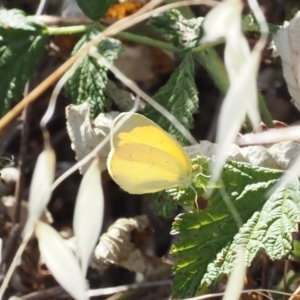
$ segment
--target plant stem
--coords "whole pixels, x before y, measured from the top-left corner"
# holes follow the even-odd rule
[[[74,26],[56,27],[48,27],[47,29],[47,33],[50,35],[60,35],[71,34],[75,34],[84,33],[92,27],[94,25],[78,25]]]
[[[150,46],[155,47],[169,51],[177,53],[179,53],[182,51],[178,48],[177,48],[174,46],[172,44],[157,40],[143,36],[141,36],[126,32],[121,32],[116,35],[117,37],[127,39],[127,40],[142,44]]]
[[[196,47],[191,50],[196,53],[199,52],[209,49],[210,49],[215,46],[219,45],[225,42],[224,38],[214,42],[210,42]]]
[[[265,103],[263,95],[259,92],[258,91],[258,96],[259,106],[262,117],[263,122],[266,124],[268,128],[274,128],[273,119]]]
[[[221,94],[225,95],[227,93],[229,86],[229,82],[227,74],[225,69],[224,64],[218,55],[215,49],[211,48],[205,51],[194,53],[195,58],[205,69],[214,82],[217,87],[221,93]]]

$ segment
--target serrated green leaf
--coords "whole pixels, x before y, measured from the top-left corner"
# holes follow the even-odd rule
[[[198,110],[198,93],[194,79],[194,64],[191,52],[187,53],[177,70],[172,74],[167,84],[160,89],[154,96],[153,98],[171,113],[188,129],[193,128],[193,114]],[[163,116],[159,114],[159,112],[152,107],[147,105],[143,112],[146,116],[154,121],[167,131],[178,139],[181,143],[186,144],[186,140],[173,124],[172,124]]]
[[[46,27],[43,25],[34,21],[30,17],[26,17],[22,11],[14,9],[10,10],[0,9],[0,116],[4,115],[11,107],[12,102],[19,100],[23,93],[25,85],[28,80],[33,74],[35,69],[43,54],[48,37]]]
[[[116,0],[100,0],[102,1],[96,0],[76,0],[76,1],[78,5],[82,10],[86,16],[95,21],[97,21],[102,17],[103,17],[106,12],[109,8],[111,6],[118,1]]]
[[[163,37],[177,47],[183,49],[183,50],[196,47],[200,45],[200,41],[203,35],[201,24],[202,24],[203,18],[185,19],[178,10],[175,9],[168,11],[162,15],[150,19],[150,24],[154,26],[161,33]],[[222,61],[215,50],[211,47],[201,51],[197,51],[193,48],[193,55],[205,69],[216,85],[222,94],[226,94],[229,86],[228,76]]]
[[[231,244],[227,249],[223,251],[222,260],[216,260],[209,265],[207,273],[202,280],[209,285],[215,282],[216,278],[223,274],[229,274],[232,270],[236,252],[235,250],[242,246],[245,250],[246,259],[245,264],[250,265],[259,250],[264,250],[271,260],[281,259],[291,251],[293,246],[292,233],[297,231],[300,218],[300,191],[298,178],[293,181],[289,182],[286,186],[278,188],[266,202],[260,212],[255,212],[251,218],[242,226],[238,234],[236,234]]]
[[[198,45],[203,33],[202,34],[201,24],[203,20],[203,17],[188,19],[184,18],[179,11],[175,9],[171,9],[160,15],[152,18],[148,22],[157,29],[163,36],[166,40],[170,42],[177,47],[185,49],[190,48],[196,47]]]
[[[179,240],[172,248],[172,253],[176,261],[174,269],[173,296],[181,298],[196,294],[200,284],[211,284],[219,279],[222,274],[231,267],[227,262],[227,257],[230,245],[238,231],[238,228],[235,217],[224,201],[224,195],[226,195],[226,199],[231,202],[243,224],[251,218],[255,212],[260,211],[266,202],[266,193],[277,181],[283,172],[276,170],[256,167],[246,163],[228,161],[223,170],[222,177],[222,185],[215,189],[211,196],[206,196],[208,200],[208,204],[206,208],[200,211],[194,211],[178,216],[173,226],[173,232],[179,233]],[[222,273],[208,265],[214,261],[222,265],[223,267]],[[208,271],[210,275],[209,280],[205,275]]]
[[[111,64],[117,58],[118,54],[122,49],[122,45],[120,41],[110,38],[106,38],[100,42],[100,43],[97,47],[97,51],[101,54],[102,58],[100,61],[90,55],[86,55],[77,67],[72,76],[68,81],[65,88],[67,92],[71,97],[74,104],[78,105],[86,101],[90,104],[92,117],[96,117],[100,113],[104,111],[105,103],[105,91],[107,83],[107,74],[108,68],[106,60]],[[81,40],[77,44],[74,49],[73,54],[77,52],[82,47],[97,35],[98,31],[94,30],[83,36]]]

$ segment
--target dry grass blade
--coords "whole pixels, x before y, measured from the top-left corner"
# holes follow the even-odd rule
[[[245,257],[245,253],[243,249],[239,249],[237,252],[237,256],[235,261],[235,265],[232,273],[229,278],[229,279],[223,299],[224,300],[236,300],[240,299],[240,296],[243,289],[244,283],[244,279],[246,274]]]
[[[75,256],[72,251],[68,248],[63,238],[59,235],[57,231],[50,226],[42,222],[38,222],[36,229],[36,236],[37,236],[42,257],[55,278],[62,286],[74,299],[79,300],[84,300],[89,299],[85,290],[85,279],[82,275],[80,268]]]
[[[286,141],[295,140],[299,140],[300,138],[300,126],[292,126],[294,127],[290,127],[279,129],[266,131],[258,133],[244,135],[237,140],[237,144],[241,146],[260,144],[269,144]]]
[[[30,234],[33,230],[35,223],[40,217],[45,209],[47,204],[50,199],[51,195],[51,190],[50,188],[53,182],[55,173],[55,154],[53,150],[49,144],[46,145],[43,151],[39,156],[36,163],[33,175],[29,193],[28,210],[28,218],[23,232],[23,236]]]
[[[242,32],[241,25],[242,1],[228,0],[223,2],[209,12],[204,21],[204,27],[206,30],[204,41],[210,41],[224,37],[226,41],[225,50],[225,66],[230,79],[230,87],[222,105],[218,124],[217,135],[217,142],[220,146],[214,163],[212,169],[212,176],[211,181],[215,182],[219,176],[223,165],[226,159],[226,153],[228,148],[234,141],[247,114],[251,122],[254,127],[258,126],[260,119],[258,104],[256,80],[262,48],[266,42],[264,31],[259,41],[252,52]],[[263,16],[261,16],[259,8],[254,2],[251,5],[259,19],[262,30],[266,22]],[[235,111],[234,118],[232,118],[232,110],[233,106]],[[215,20],[218,20],[218,22],[215,30]]]
[[[239,71],[234,83],[231,86],[224,100],[221,110],[221,114],[219,120],[217,136],[217,142],[220,146],[216,158],[213,169],[213,175],[212,181],[216,180],[226,159],[226,152],[237,136],[243,121],[247,112],[252,112],[253,114],[252,118],[253,122],[258,123],[259,119],[258,113],[257,96],[255,79],[259,62],[260,56],[258,52],[252,52]],[[235,107],[235,115],[232,119],[232,107]]]
[[[104,198],[101,183],[101,176],[100,163],[99,159],[95,159],[84,175],[78,191],[74,215],[73,225],[77,246],[77,253],[81,263],[82,274],[85,276],[88,266],[89,259],[98,239],[102,227],[104,212]]]

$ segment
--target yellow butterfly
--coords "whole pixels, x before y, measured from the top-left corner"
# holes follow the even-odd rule
[[[140,194],[151,193],[179,186],[190,186],[194,177],[192,164],[190,159],[182,146],[163,129],[149,119],[137,113],[122,113],[115,119],[112,131],[111,140],[111,150],[108,158],[107,165],[109,173],[115,182],[124,190],[132,194]],[[116,125],[122,120],[120,128],[116,129]]]

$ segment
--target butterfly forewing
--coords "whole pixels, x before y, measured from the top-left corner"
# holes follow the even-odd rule
[[[124,124],[118,129],[113,131],[111,142],[112,149],[108,159],[108,170],[113,179],[126,191],[133,194],[140,194],[154,192],[177,186],[185,186],[191,184],[193,173],[191,162],[188,156],[180,144],[175,140],[166,132],[152,121],[138,114],[130,114],[130,119],[125,118],[128,114],[122,114],[115,120],[115,125],[122,121]]]
[[[131,114],[131,117],[126,119],[125,116],[129,115],[128,113],[124,113],[119,115],[115,121],[115,125],[120,121],[124,122],[120,128],[116,130],[112,140],[112,144],[114,148],[120,146],[125,143],[135,142],[136,143],[142,143],[162,150],[172,155],[179,160],[188,168],[192,169],[191,161],[182,146],[174,139],[164,130],[155,123],[149,119],[141,115],[137,114]],[[134,118],[134,122],[132,121]]]

